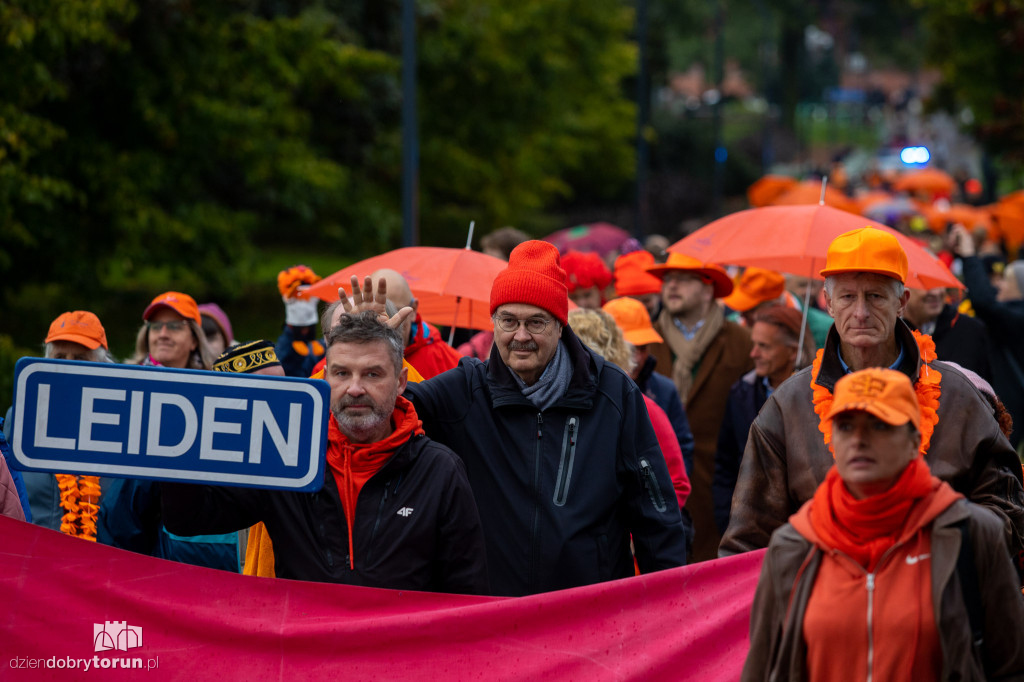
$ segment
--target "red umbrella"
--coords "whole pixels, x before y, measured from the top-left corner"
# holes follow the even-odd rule
[[[703,261],[727,265],[754,266],[802,276],[820,279],[819,271],[824,268],[828,246],[836,236],[854,229],[872,227],[888,232],[897,238],[907,255],[909,263],[908,287],[924,289],[939,287],[965,288],[941,261],[915,241],[886,226],[866,218],[827,206],[817,205],[796,205],[792,206],[771,206],[746,210],[731,214],[710,223],[670,246],[667,250],[693,256]]]
[[[491,286],[496,275],[508,265],[502,260],[473,250],[438,247],[405,247],[363,260],[340,270],[318,282],[306,290],[305,296],[314,296],[326,301],[337,301],[339,287],[349,288],[352,274],[362,279],[378,269],[387,268],[395,270],[405,277],[413,294],[419,302],[418,311],[424,320],[438,325],[485,330],[492,328],[489,304]]]
[[[630,239],[632,235],[625,230],[609,223],[600,222],[558,230],[542,239],[555,245],[562,255],[571,250],[583,252],[595,252],[604,257],[613,252],[617,252],[624,242]]]

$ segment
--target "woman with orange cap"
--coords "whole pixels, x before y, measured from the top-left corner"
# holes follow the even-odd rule
[[[155,297],[143,313],[144,323],[138,332],[135,352],[128,363],[168,367],[211,370],[215,358],[202,330],[202,320],[196,301],[189,295],[173,291],[169,291]]]
[[[971,503],[930,473],[922,453],[922,411],[909,377],[897,371],[871,367],[840,378],[825,415],[836,462],[812,498],[771,536],[751,614],[751,644],[742,680],[794,680],[1019,679],[1024,673],[1024,648],[1019,645],[1024,626],[1024,599],[1004,541],[1001,521],[991,511]]]

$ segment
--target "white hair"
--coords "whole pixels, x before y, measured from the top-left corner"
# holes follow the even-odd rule
[[[831,298],[836,282],[836,278],[842,275],[850,275],[857,277],[868,275],[874,275],[885,278],[889,284],[894,296],[898,299],[902,297],[906,289],[905,284],[896,279],[879,273],[863,272],[849,272],[830,275],[825,278],[824,283],[824,289],[827,295]]]

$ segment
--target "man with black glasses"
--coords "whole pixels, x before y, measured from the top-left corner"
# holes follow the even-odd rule
[[[487,362],[465,357],[456,368],[405,390],[430,437],[450,447],[464,459],[483,523],[492,594],[517,596],[590,584],[634,575],[633,554],[642,573],[683,565],[686,558],[683,526],[669,475],[639,389],[623,372],[586,349],[568,326],[568,292],[557,249],[547,242],[527,241],[512,251],[508,268],[497,275],[491,290],[490,307],[494,321],[494,344]],[[352,294],[356,306],[371,306],[372,285]],[[405,309],[388,323],[395,327],[412,311]],[[384,292],[378,289],[377,300],[382,304]]]

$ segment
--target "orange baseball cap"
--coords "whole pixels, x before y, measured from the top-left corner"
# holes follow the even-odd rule
[[[641,346],[652,343],[662,343],[663,339],[653,326],[646,306],[638,300],[627,297],[621,297],[609,301],[603,306],[603,310],[609,314],[620,328],[626,341],[635,346]]]
[[[679,271],[691,273],[701,278],[706,282],[714,285],[714,294],[715,298],[727,297],[733,290],[733,283],[725,269],[716,264],[703,262],[691,256],[673,252],[669,254],[668,258],[665,263],[650,266],[645,270],[661,280],[668,271]]]
[[[745,312],[764,302],[775,300],[782,296],[785,290],[785,279],[783,275],[775,271],[754,267],[748,267],[734,284],[733,292],[721,301],[728,307],[739,312]]]
[[[908,260],[906,254],[894,235],[873,227],[864,227],[841,234],[832,241],[827,251],[826,268],[820,271],[821,277],[850,272],[865,272],[879,274],[894,278],[905,284],[909,270]]]
[[[47,336],[43,343],[50,343],[54,341],[67,341],[79,344],[91,350],[101,347],[108,349],[108,344],[104,329],[97,316],[89,311],[70,311],[62,314],[52,322]]]
[[[143,316],[143,320],[147,320],[162,307],[166,307],[172,309],[186,319],[191,319],[201,326],[202,320],[195,300],[189,295],[173,291],[168,291],[156,297],[145,310]]]
[[[650,252],[642,250],[621,255],[615,260],[613,274],[615,291],[618,296],[624,296],[654,294],[660,294],[661,288],[661,283],[660,279],[649,273],[646,268],[655,264],[654,256]]]
[[[871,368],[847,374],[836,383],[832,406],[826,417],[830,419],[843,412],[863,410],[891,425],[901,425],[911,422],[919,431],[920,427],[920,409],[914,388],[908,376],[898,371],[880,368]]]

